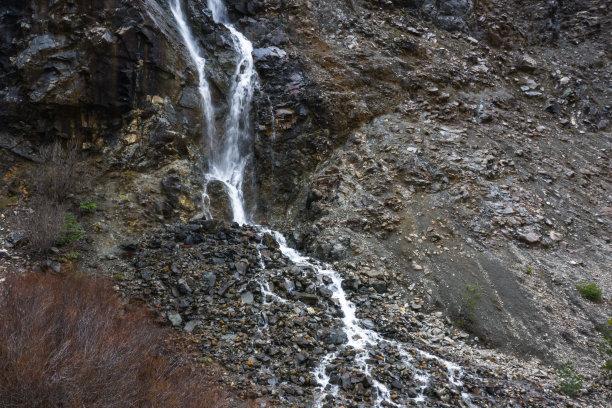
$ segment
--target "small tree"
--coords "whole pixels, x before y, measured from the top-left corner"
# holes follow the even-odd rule
[[[573,365],[570,361],[568,361],[557,367],[557,373],[560,378],[560,384],[559,391],[562,393],[571,397],[575,397],[583,386],[583,376],[577,373],[577,372]]]

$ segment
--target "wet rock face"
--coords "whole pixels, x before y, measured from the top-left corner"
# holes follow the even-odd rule
[[[201,108],[198,92],[198,77],[192,60],[176,27],[176,23],[166,1],[58,1],[50,3],[34,0],[10,2],[0,17],[0,35],[3,40],[0,46],[0,103],[3,107],[0,116],[2,145],[19,157],[31,158],[22,146],[47,143],[57,138],[78,138],[89,152],[103,153],[107,164],[121,168],[158,168],[171,160],[188,156],[201,138]],[[224,117],[225,101],[231,75],[235,71],[236,57],[227,33],[214,24],[202,1],[183,1],[183,6],[207,63],[214,98],[220,117]],[[199,146],[204,155],[209,146]]]
[[[9,41],[3,41],[0,58],[5,75],[1,83],[3,109],[0,121],[16,133],[25,131],[44,137],[58,136],[107,137],[122,126],[122,116],[135,108],[144,108],[152,116],[156,101],[150,100],[153,95],[162,95],[175,103],[180,96],[182,76],[188,62],[174,44],[169,17],[158,3],[150,2],[145,8],[142,2],[119,2],[58,1],[51,4],[37,1],[24,1],[9,7],[2,17],[2,36]],[[31,120],[25,123],[19,121],[23,116],[30,116]],[[176,122],[176,116],[170,114],[171,121]]]
[[[209,210],[213,218],[222,220],[231,221],[233,218],[231,203],[231,201],[223,183],[214,179],[208,183],[206,187],[206,194],[208,195],[209,203]]]

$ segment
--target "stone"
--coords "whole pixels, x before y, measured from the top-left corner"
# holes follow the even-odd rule
[[[296,354],[296,359],[298,363],[303,363],[307,361],[308,360],[308,356],[305,354],[300,352]]]
[[[309,305],[313,306],[319,303],[319,297],[315,295],[301,292],[296,292],[295,295],[297,299],[306,304]]]
[[[214,287],[216,282],[216,276],[214,273],[210,273],[205,275],[204,274],[203,278],[206,282],[209,287]]]
[[[537,67],[538,65],[535,59],[530,56],[527,54],[523,54],[518,57],[517,57],[515,65],[517,69],[522,70],[520,71],[530,72],[534,71]]]
[[[542,236],[536,232],[532,231],[529,232],[523,233],[522,232],[519,236],[521,240],[527,243],[532,244],[538,243],[541,240]]]
[[[241,294],[241,302],[245,304],[252,304],[254,301],[254,296],[252,292],[245,292]]]
[[[201,221],[200,225],[204,231],[210,234],[217,234],[223,231],[226,227],[224,220],[218,219],[210,219],[212,220],[207,220]]]
[[[384,271],[381,269],[373,269],[367,268],[369,269],[365,269],[363,272],[367,277],[372,278],[378,278],[383,276],[384,275]]]
[[[192,290],[184,279],[179,279],[178,282],[178,288],[180,293],[186,295],[184,294],[188,294],[192,293]]]
[[[190,333],[198,326],[202,324],[202,321],[200,320],[190,320],[190,321],[186,323],[184,327],[184,331]]]
[[[324,298],[331,298],[333,295],[333,291],[329,289],[326,287],[322,287],[318,289],[320,295]]]
[[[252,51],[255,62],[265,59],[270,58],[283,58],[287,56],[287,53],[283,50],[275,46],[268,47],[262,48],[257,48]]]
[[[243,274],[244,274],[247,272],[248,268],[248,264],[245,262],[240,261],[235,263],[235,267],[238,273]]]
[[[151,269],[147,268],[146,269],[142,269],[140,272],[140,276],[143,280],[147,281],[151,280],[153,275],[153,271]]]
[[[263,244],[270,249],[276,250],[280,247],[279,243],[276,240],[271,234],[267,233],[266,232],[263,236],[262,241]]]
[[[381,281],[373,281],[375,282],[371,282],[371,285],[376,291],[377,292],[381,294],[387,292],[387,287],[385,283]]]
[[[605,130],[609,128],[611,123],[610,120],[606,119],[601,119],[597,124],[597,129],[600,130]]]
[[[208,198],[208,208],[210,213],[214,219],[229,221],[233,221],[233,214],[231,204],[231,200],[224,183],[218,180],[210,180],[206,186],[206,194]]]
[[[348,342],[348,338],[345,332],[340,329],[322,332],[319,336],[324,343],[328,344],[339,345],[344,344]]]
[[[182,319],[181,315],[177,312],[169,312],[167,315],[168,319],[171,323],[172,325],[176,327],[181,325],[182,321]]]
[[[370,330],[374,330],[375,326],[374,322],[370,319],[362,319],[360,322],[363,328]]]

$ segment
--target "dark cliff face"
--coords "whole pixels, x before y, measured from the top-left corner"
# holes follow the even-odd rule
[[[172,144],[175,140],[173,133],[184,121],[186,134],[197,135],[199,123],[197,103],[185,103],[184,90],[197,86],[197,81],[177,34],[171,16],[162,3],[151,1],[83,1],[46,2],[36,1],[12,2],[1,15],[0,29],[3,39],[0,51],[0,64],[2,71],[0,82],[0,97],[3,108],[0,114],[0,123],[4,131],[15,137],[40,142],[50,141],[55,137],[67,138],[76,137],[85,142],[93,142],[100,148],[113,138],[127,132],[126,128],[136,120],[140,127],[147,119],[156,122],[150,140],[152,147]]]

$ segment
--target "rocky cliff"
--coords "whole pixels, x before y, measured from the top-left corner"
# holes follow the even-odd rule
[[[603,405],[611,383],[599,373],[598,324],[610,318],[612,285],[611,106],[611,5],[605,0],[560,1],[431,0],[228,0],[230,18],[251,42],[258,78],[253,107],[253,154],[244,195],[255,220],[286,232],[292,246],[334,265],[352,285],[352,297],[367,318],[395,337],[416,335],[452,358],[456,341],[471,340],[458,347],[469,365],[487,358],[478,350],[470,361],[462,352],[485,345],[502,361],[532,357],[549,366],[572,358],[595,385],[583,396]],[[207,232],[192,218],[201,212],[202,175],[209,146],[204,142],[197,75],[166,0],[7,1],[0,12],[0,173],[4,178],[0,193],[11,206],[0,207],[10,217],[14,200],[28,200],[18,173],[41,162],[40,147],[55,141],[78,140],[84,151],[84,174],[94,182],[74,195],[95,197],[100,209],[91,221],[92,234],[84,248],[86,268],[113,275],[125,270],[124,290],[160,308],[160,316],[183,328],[188,321],[226,321],[233,312],[185,303],[195,285],[216,304],[223,299],[238,310],[259,290],[242,275],[251,268],[269,277],[274,290],[304,304],[334,306],[306,275],[298,277],[272,244],[261,268],[252,230],[224,225]],[[204,58],[218,126],[222,129],[236,58],[227,29],[214,23],[205,1],[181,1]],[[294,356],[290,346],[275,344],[272,356],[285,355],[281,368],[254,389],[255,396],[305,405],[314,385],[306,375],[319,355]],[[263,310],[278,321],[291,314],[301,322],[278,330],[274,339],[289,339],[307,351],[327,342],[308,323],[308,308]],[[208,351],[226,364],[254,363],[247,348],[231,356],[232,337],[214,338],[214,329],[200,329]],[[201,246],[220,291],[207,281],[189,281],[196,264],[182,249]],[[604,300],[596,304],[583,299],[574,287],[585,280],[603,288]],[[214,214],[228,214],[223,188],[210,192]],[[245,388],[258,372],[250,365],[231,378]],[[258,320],[243,320],[223,336],[235,335],[241,324],[249,337],[258,331]],[[538,397],[536,367],[524,376],[530,395]],[[403,313],[412,313],[415,320],[395,333],[392,327]],[[180,268],[159,261],[165,255],[184,259]],[[495,390],[486,391],[479,404],[495,404]],[[9,224],[2,235],[6,246],[13,246]],[[349,395],[359,386],[349,378],[343,391]],[[27,254],[6,262],[27,266]],[[384,381],[411,381],[406,373]],[[548,394],[541,405],[561,403]],[[288,381],[279,396],[275,380]],[[507,386],[503,399],[520,390]],[[162,226],[181,219],[192,224]],[[298,284],[302,298],[287,287]]]

